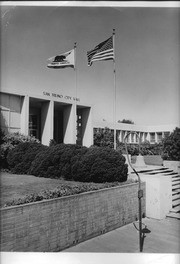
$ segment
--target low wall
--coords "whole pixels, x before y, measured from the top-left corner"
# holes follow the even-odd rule
[[[164,166],[168,168],[173,170],[175,172],[180,173],[180,161],[176,161],[164,160],[163,163]]]
[[[116,187],[65,197],[44,201],[1,209],[1,251],[44,252],[49,252],[60,251],[75,244],[109,231],[134,221],[138,218],[138,197],[137,199],[138,186],[137,182],[119,187]],[[142,201],[142,213],[145,213],[145,193]],[[145,192],[145,183],[142,185],[144,192]]]
[[[148,165],[162,166],[163,164],[163,160],[160,155],[146,155],[142,156],[144,157],[144,162]],[[131,162],[134,163],[136,162],[136,157],[138,156],[132,156],[131,158]]]
[[[156,219],[161,220],[159,219],[164,219],[169,212],[172,207],[172,183],[171,176],[157,175],[150,175],[142,174],[141,172],[140,177],[141,181],[146,183],[146,215],[147,217]],[[129,177],[133,179],[137,179],[137,177],[135,174],[131,174]]]

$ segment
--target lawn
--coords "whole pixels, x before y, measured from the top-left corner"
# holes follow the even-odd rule
[[[0,188],[1,194],[0,198],[0,202],[1,208],[6,203],[11,201],[15,199],[22,198],[32,193],[38,193],[42,191],[43,190],[50,190],[54,189],[59,186],[66,184],[69,186],[73,186],[82,185],[86,184],[89,185],[97,186],[102,188],[105,184],[93,183],[86,183],[71,181],[66,181],[62,179],[57,179],[43,178],[37,177],[30,175],[21,175],[13,174],[5,172],[1,172]],[[126,184],[124,183],[119,183],[122,184]]]

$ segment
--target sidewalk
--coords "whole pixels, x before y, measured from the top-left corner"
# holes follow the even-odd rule
[[[73,247],[67,249],[62,252],[95,252],[118,253],[139,253],[139,233],[134,227],[133,223],[127,225],[107,233],[81,243]],[[180,253],[180,222],[179,220],[167,218],[168,219],[158,220],[146,218],[142,221],[152,233],[146,234],[144,241],[143,253]]]

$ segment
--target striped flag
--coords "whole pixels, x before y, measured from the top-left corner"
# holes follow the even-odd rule
[[[71,50],[65,53],[57,55],[48,59],[48,63],[47,67],[50,68],[57,69],[69,67],[75,68],[75,54],[74,49]]]
[[[96,61],[109,60],[114,59],[113,39],[113,38],[111,35],[111,37],[97,45],[93,50],[87,52],[88,64],[88,66],[91,66],[92,64],[92,62]]]

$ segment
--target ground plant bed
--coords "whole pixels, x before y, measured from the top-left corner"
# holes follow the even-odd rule
[[[44,200],[66,196],[100,189],[109,188],[115,186],[119,186],[130,183],[132,183],[135,181],[129,180],[122,183],[118,182],[108,183],[85,183],[72,181],[68,181],[61,179],[40,178],[30,175],[21,175],[13,174],[6,172],[1,172],[1,179],[0,183],[1,193],[0,201],[1,207],[4,207],[16,205]]]
[[[81,193],[50,199],[45,199],[39,201],[5,207],[1,208],[1,251],[34,252],[51,252],[60,251],[81,242],[137,220],[138,218],[138,183],[129,183],[125,182],[112,187],[105,188],[101,183],[101,189],[88,191]],[[142,187],[144,192],[144,196],[142,200],[142,213],[145,217],[145,185],[143,182]],[[34,180],[34,185],[37,191],[38,185]],[[24,189],[22,184],[17,189],[19,194],[20,187]],[[76,186],[79,184],[80,189],[81,183],[75,182]],[[87,186],[92,184],[88,182]],[[11,189],[13,185],[11,181]],[[72,186],[75,183],[71,182]],[[28,179],[32,181],[33,178]]]

